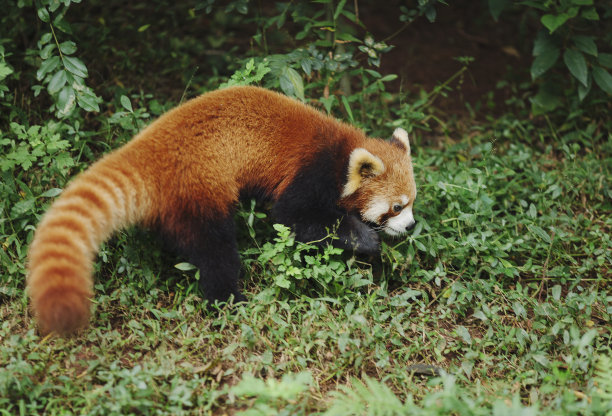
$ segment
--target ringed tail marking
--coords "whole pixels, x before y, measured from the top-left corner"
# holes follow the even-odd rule
[[[93,295],[92,271],[94,258],[100,244],[108,238],[113,231],[146,219],[151,214],[147,211],[151,206],[147,192],[149,188],[138,174],[112,165],[108,159],[104,159],[74,180],[53,204],[41,221],[36,231],[28,253],[28,266],[27,289],[32,300],[31,305],[42,333],[55,332],[59,334],[71,334],[88,323],[90,311],[90,299]]]

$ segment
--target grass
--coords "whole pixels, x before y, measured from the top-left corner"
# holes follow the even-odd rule
[[[612,140],[608,132],[586,134],[571,130],[555,145],[545,138],[546,129],[502,119],[493,125],[475,126],[460,139],[437,147],[424,145],[422,138],[414,147],[419,194],[415,208],[420,226],[405,240],[387,240],[382,259],[371,264],[331,250],[314,252],[294,242],[288,230],[275,228],[258,207],[244,207],[238,216],[248,304],[208,310],[196,291],[196,271],[182,271],[172,266],[182,260],[164,254],[149,233],[134,228],[120,233],[102,248],[98,263],[95,306],[91,327],[75,338],[63,339],[37,336],[23,290],[23,258],[4,249],[17,260],[15,271],[3,272],[0,311],[0,414],[264,414],[606,414],[612,410],[610,368],[612,297],[610,289]],[[427,363],[443,368],[443,376],[431,379],[410,373],[410,364]],[[589,143],[574,147],[576,136]]]
[[[238,70],[236,80],[259,80],[262,73],[296,53],[267,56],[268,46],[246,41],[265,23],[271,52],[289,52],[296,37],[265,16],[255,18],[220,10],[211,15],[162,2],[124,4],[118,9],[85,2],[71,6],[66,18],[73,26],[72,34],[56,27],[60,42],[76,40],[76,54],[89,68],[88,84],[103,97],[100,114],[80,112],[58,121],[45,91],[51,81],[37,80],[35,72],[44,60],[36,43],[48,29],[46,24],[27,24],[34,10],[15,7],[7,9],[8,35],[0,43],[0,211],[0,415],[193,415],[574,415],[612,415],[612,124],[596,118],[610,107],[593,92],[565,117],[530,117],[525,105],[533,84],[510,79],[514,93],[502,115],[484,122],[446,117],[431,104],[450,93],[450,79],[429,93],[400,95],[385,92],[385,82],[394,76],[373,71],[355,44],[342,44],[348,54],[331,54],[314,28],[299,45],[311,45],[315,53],[303,62],[291,60],[308,96],[376,135],[387,137],[396,126],[416,129],[411,135],[418,195],[414,208],[418,226],[406,239],[386,239],[381,259],[362,259],[331,249],[316,251],[294,241],[289,230],[274,225],[264,208],[246,202],[236,216],[248,304],[208,308],[197,291],[197,272],[167,252],[151,233],[137,228],[121,231],[102,246],[96,261],[94,311],[89,328],[71,339],[38,336],[24,291],[26,251],[39,218],[70,178],[106,152],[124,143],[151,120],[194,92],[217,88],[244,58],[255,56],[258,68]],[[414,374],[415,364],[434,365],[443,371],[437,377]],[[346,80],[354,90],[344,101],[338,92]],[[451,78],[460,83],[469,72],[463,67]],[[322,66],[306,75],[300,67],[304,63]],[[263,82],[280,84],[278,73]]]

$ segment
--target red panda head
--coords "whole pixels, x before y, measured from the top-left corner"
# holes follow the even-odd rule
[[[404,129],[398,128],[394,132],[390,141],[367,139],[363,146],[356,148],[351,152],[348,165],[347,180],[344,186],[340,204],[350,212],[358,212],[364,221],[373,224],[390,235],[395,236],[403,234],[415,225],[412,209],[417,193],[413,172],[408,135]]]

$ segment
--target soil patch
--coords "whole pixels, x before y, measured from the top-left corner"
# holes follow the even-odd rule
[[[447,80],[463,66],[456,58],[467,56],[475,58],[467,71],[451,84],[453,91],[436,101],[436,107],[448,114],[462,116],[469,115],[466,102],[478,113],[498,114],[506,111],[505,100],[513,95],[509,87],[496,87],[501,80],[515,81],[528,80],[528,70],[531,59],[531,43],[525,41],[531,37],[519,32],[520,27],[524,31],[529,30],[524,17],[510,12],[503,14],[497,23],[493,20],[484,2],[462,0],[450,2],[448,6],[436,5],[437,15],[433,24],[424,17],[418,18],[386,42],[396,47],[383,57],[380,72],[399,74],[398,79],[390,84],[390,89],[396,91],[411,91],[418,92],[420,88],[428,91]],[[403,26],[397,14],[402,1],[387,1],[360,7],[360,18],[378,41],[388,39]]]

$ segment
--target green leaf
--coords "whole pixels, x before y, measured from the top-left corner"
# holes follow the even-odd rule
[[[275,278],[275,284],[280,287],[287,289],[290,288],[291,284],[291,282],[283,275],[277,275]]]
[[[48,43],[52,38],[52,34],[49,32],[48,32],[41,36],[41,37],[39,41],[39,47]]]
[[[533,360],[535,361],[544,367],[548,367],[550,366],[550,362],[544,353],[537,353],[532,355]]]
[[[523,305],[519,301],[515,301],[512,305],[513,310],[516,316],[520,318],[527,318],[527,314],[525,309]]]
[[[54,13],[60,6],[62,2],[61,1],[57,1],[51,0],[52,1],[46,0],[43,1],[43,2],[48,4],[49,10],[52,13]],[[69,3],[70,1],[71,0],[65,1],[67,0],[64,0],[64,3]]]
[[[14,72],[8,65],[3,62],[0,62],[0,81],[4,80],[7,76]]]
[[[332,106],[336,99],[337,98],[333,95],[328,96],[330,97],[324,98],[326,97],[321,97],[319,100],[324,106],[328,114],[330,114]]]
[[[69,23],[63,18],[63,14],[59,14],[54,20],[52,25],[61,31],[67,34],[72,34],[72,29]]]
[[[331,41],[330,40],[320,39],[314,42],[315,46],[321,47],[324,48],[328,48],[333,46]]]
[[[40,20],[46,23],[49,23],[50,21],[50,16],[49,11],[45,8],[47,7],[42,7],[38,9],[37,10],[37,14]]]
[[[350,107],[350,105],[345,95],[341,96],[341,100],[348,115],[351,122],[353,123],[354,121],[354,119],[352,111]]]
[[[472,341],[472,340],[471,336],[467,328],[461,325],[458,325],[455,329],[455,333],[461,337],[466,344],[471,345]]]
[[[60,44],[59,47],[62,53],[66,55],[70,55],[74,53],[77,49],[76,44],[71,41],[67,41]]]
[[[539,0],[534,1],[524,0],[526,1],[522,1],[521,4],[527,6],[535,8],[539,10],[547,10],[547,7]]]
[[[562,287],[561,286],[557,284],[552,287],[552,295],[554,300],[559,301],[561,296]]]
[[[569,49],[565,51],[563,58],[566,65],[572,75],[585,86],[587,86],[587,79],[588,73],[586,61],[583,55],[578,50]]]
[[[304,87],[302,79],[300,75],[292,68],[286,66],[281,70],[281,74],[279,80],[281,88],[285,94],[299,98],[301,101],[305,101],[304,92]]]
[[[498,19],[500,15],[507,6],[509,4],[509,0],[488,0],[489,10],[491,15],[495,21],[498,21]]]
[[[531,203],[527,212],[527,215],[531,218],[536,218],[537,216],[537,210],[534,204],[532,203]]]
[[[334,15],[334,21],[336,21],[342,10],[346,2],[346,0],[340,0],[340,1],[337,6]]]
[[[560,54],[559,50],[556,46],[552,46],[547,48],[540,53],[534,60],[531,67],[531,73],[532,79],[536,79],[550,69],[556,62]]]
[[[47,44],[40,52],[40,57],[44,60],[49,59],[53,51],[56,47],[56,45],[54,44]]]
[[[365,27],[357,18],[357,16],[352,12],[348,10],[343,10],[341,14],[347,18],[350,21],[354,23],[356,23],[363,27]]]
[[[532,52],[533,56],[538,56],[547,50],[551,49],[558,48],[558,42],[556,42],[556,36],[549,34],[545,29],[541,29],[537,34],[535,38]]]
[[[182,262],[175,265],[174,267],[182,271],[188,271],[196,269],[196,268],[197,267],[192,264],[186,262]]]
[[[431,4],[428,4],[425,11],[425,15],[429,22],[432,23],[435,21],[437,14],[435,7]]]
[[[35,204],[35,198],[31,198],[17,202],[12,208],[11,211],[11,218],[16,218],[30,211],[34,208]]]
[[[543,240],[547,243],[550,244],[552,240],[551,239],[549,235],[542,228],[538,226],[533,225],[529,227],[530,231],[537,236]]]
[[[388,74],[380,79],[381,82],[387,82],[395,80],[398,76],[395,74]]]
[[[336,36],[338,40],[354,42],[358,43],[362,43],[362,41],[353,35],[349,33],[340,33]]]
[[[63,60],[65,66],[68,71],[77,76],[82,78],[86,78],[88,76],[88,72],[86,67],[79,58],[72,57],[66,56]]]
[[[581,14],[581,15],[584,19],[589,20],[597,21],[600,19],[597,11],[593,6],[592,8],[584,9]]]
[[[580,8],[578,7],[572,7],[568,9],[566,13],[569,17],[570,18],[576,17]]]
[[[47,87],[49,93],[53,95],[57,93],[62,88],[63,88],[67,81],[67,74],[65,70],[60,70],[54,74],[49,83]]]
[[[120,100],[122,107],[131,113],[133,113],[133,110],[130,99],[126,96],[125,95],[121,95]]]
[[[576,35],[572,37],[573,40],[577,48],[583,52],[594,56],[598,55],[597,47],[593,37],[589,36]]]
[[[544,15],[541,19],[541,23],[548,29],[551,34],[566,22],[570,17],[567,13],[562,13],[556,16],[549,14]]]
[[[591,89],[592,85],[592,77],[590,76],[589,75],[587,83],[587,87],[579,83],[578,86],[578,96],[580,101],[584,101],[582,100],[587,96]]]
[[[59,93],[56,105],[58,112],[60,116],[65,116],[71,113],[74,108],[76,104],[76,94],[74,89],[70,86],[65,86]]]
[[[599,64],[603,66],[608,68],[612,68],[612,54],[608,53],[603,53],[599,54],[598,59]]]
[[[79,107],[80,107],[86,111],[93,112],[93,111],[100,112],[99,103],[100,99],[96,96],[90,88],[87,88],[79,94],[77,98]]]
[[[605,69],[595,65],[592,69],[593,79],[594,77],[595,82],[601,89],[607,93],[612,95],[612,76]]]
[[[36,78],[40,81],[44,78],[47,73],[52,72],[59,66],[60,60],[59,56],[54,56],[49,59],[43,61],[41,65],[36,74]]]
[[[58,196],[63,190],[60,188],[51,188],[39,196],[42,197],[48,197],[50,198]]]
[[[304,60],[302,60],[300,64],[303,71],[309,76],[311,75],[312,67],[312,63],[310,60],[306,59]]]

